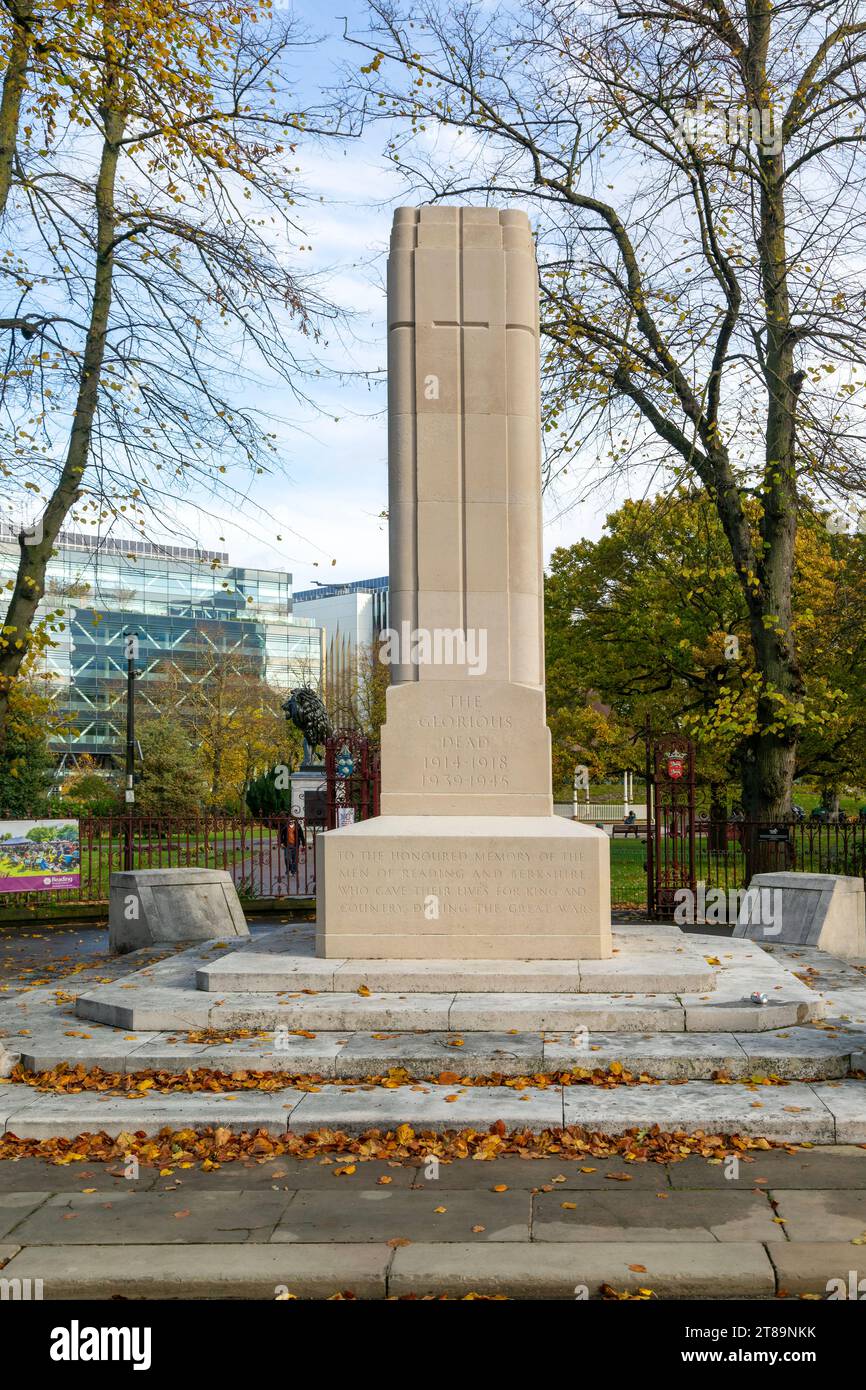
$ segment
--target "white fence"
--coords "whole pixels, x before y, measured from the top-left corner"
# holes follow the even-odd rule
[[[587,802],[579,801],[576,807],[570,802],[555,803],[556,814],[582,821],[610,823],[622,821],[628,812],[634,812],[639,822],[647,819],[646,803],[631,803],[627,805],[622,802],[613,803]]]

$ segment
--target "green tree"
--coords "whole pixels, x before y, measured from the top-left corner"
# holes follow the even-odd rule
[[[260,817],[283,815],[291,813],[291,785],[287,778],[285,765],[276,765],[269,770],[254,777],[247,788],[245,798],[247,807],[253,816]]]
[[[74,807],[78,814],[91,815],[108,815],[119,812],[124,805],[120,789],[115,779],[97,771],[94,759],[83,757],[78,767],[63,784],[61,809],[64,813]]]
[[[32,818],[50,814],[48,796],[52,781],[54,760],[49,747],[49,736],[54,725],[52,702],[28,677],[16,683],[10,703],[8,733],[5,746],[0,749],[0,815],[10,818]]]
[[[759,717],[760,686],[746,607],[716,510],[703,492],[685,488],[643,504],[628,502],[609,517],[602,537],[553,552],[546,589],[548,700],[550,708],[580,709],[596,691],[616,720],[638,737],[648,714],[655,732],[680,731],[696,739],[701,780],[717,788],[736,783],[737,795],[748,776],[752,739]],[[866,541],[862,535],[832,534],[822,516],[806,518],[798,533],[793,586],[794,640],[804,684],[796,773],[827,782],[864,778],[863,730],[866,701],[864,619],[866,615]]]
[[[20,532],[20,560],[0,633],[0,746],[6,734],[9,696],[30,647],[48,562],[63,524],[103,525],[117,519],[141,533],[169,497],[199,489],[236,498],[227,476],[235,467],[256,476],[276,461],[274,437],[257,410],[246,403],[242,384],[247,369],[273,371],[294,391],[305,366],[303,344],[329,309],[317,290],[307,290],[295,272],[291,248],[305,235],[297,227],[297,140],[316,123],[293,104],[288,68],[299,39],[291,19],[266,0],[5,0],[0,5],[0,214],[6,238],[0,245],[0,280],[14,312],[0,319],[4,367],[0,379],[0,407],[13,426],[0,446],[0,472],[8,498],[32,519]]]
[[[141,777],[136,792],[136,806],[142,813],[180,815],[196,814],[207,806],[208,780],[199,755],[192,746],[183,728],[169,719],[149,722],[142,730],[140,741],[142,757]]]

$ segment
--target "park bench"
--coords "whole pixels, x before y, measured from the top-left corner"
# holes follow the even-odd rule
[[[612,830],[612,838],[622,837],[626,838],[630,835],[634,835],[636,839],[647,835],[647,821],[643,820],[627,824],[623,821],[614,823]]]

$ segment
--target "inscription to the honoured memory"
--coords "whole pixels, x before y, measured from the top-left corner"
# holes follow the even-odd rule
[[[393,674],[381,736],[381,815],[317,837],[317,950],[320,955],[346,958],[567,959],[610,956],[609,849],[605,833],[553,815],[550,744],[545,715],[537,266],[528,218],[521,211],[435,207],[396,211],[388,273],[390,605],[387,651]]]
[[[493,917],[525,912],[528,900],[557,914],[587,913],[587,876],[589,857],[583,849],[565,847],[531,851],[524,848],[470,848],[389,848],[367,851],[349,851],[344,854],[337,894],[338,905],[350,905],[359,916],[376,915],[401,917],[406,913],[432,923],[442,919],[475,920],[476,916]],[[425,891],[419,896],[419,880]]]

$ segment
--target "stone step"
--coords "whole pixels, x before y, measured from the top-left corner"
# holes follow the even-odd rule
[[[196,970],[196,988],[211,993],[233,992],[274,994],[287,991],[350,992],[360,988],[389,993],[567,993],[639,994],[644,993],[706,993],[715,990],[718,971],[696,953],[678,945],[675,949],[646,949],[617,954],[610,960],[557,961],[527,960],[474,961],[436,960],[326,960],[284,950],[239,950]]]
[[[318,1031],[488,1031],[492,1032],[588,1029],[592,1032],[761,1032],[814,1021],[824,1014],[822,997],[788,974],[781,984],[770,983],[765,1005],[751,1003],[749,985],[757,984],[754,975],[705,995],[658,993],[625,995],[520,993],[333,993],[289,995],[230,993],[215,996],[190,988],[163,988],[147,983],[110,984],[92,989],[77,998],[77,1016],[127,1030],[284,1028]]]
[[[620,1086],[609,1089],[590,1085],[515,1088],[503,1086],[473,1087],[427,1083],[392,1088],[326,1084],[313,1093],[287,1089],[268,1093],[240,1091],[226,1095],[179,1092],[135,1098],[97,1093],[61,1094],[40,1092],[21,1084],[0,1088],[0,1126],[21,1138],[75,1137],[83,1133],[155,1132],[164,1127],[197,1129],[223,1125],[234,1131],[254,1130],[305,1133],[324,1129],[358,1135],[372,1129],[386,1131],[408,1122],[417,1132],[471,1129],[484,1132],[502,1120],[507,1128],[534,1131],[572,1126],[611,1136],[655,1126],[667,1132],[753,1135],[781,1142],[866,1143],[866,1082],[849,1080],[764,1086],[698,1081]]]
[[[460,1298],[469,1293],[496,1294],[515,1299],[599,1297],[604,1284],[625,1292],[650,1287],[654,1298],[691,1299],[774,1298],[777,1283],[769,1251],[758,1241],[696,1241],[656,1242],[638,1237],[632,1240],[564,1244],[496,1241],[488,1244],[416,1242],[395,1248],[384,1241],[293,1244],[247,1243],[213,1244],[34,1245],[11,1254],[3,1278],[41,1280],[45,1299],[274,1299],[282,1288],[297,1298],[326,1299],[337,1293],[351,1292],[358,1299],[431,1294]]]
[[[228,1042],[192,1043],[175,1034],[123,1034],[96,1023],[84,1029],[68,1029],[55,1022],[14,1040],[25,1070],[44,1073],[65,1064],[130,1075],[153,1071],[207,1070],[228,1073],[240,1071],[362,1079],[403,1067],[416,1077],[434,1077],[447,1071],[463,1076],[521,1076],[581,1069],[606,1069],[617,1062],[633,1073],[666,1080],[708,1079],[720,1071],[734,1079],[771,1075],[804,1080],[842,1078],[851,1070],[866,1070],[866,1032],[841,1026],[830,1031],[808,1026],[765,1033],[547,1033],[354,1033],[349,1036],[328,1030],[308,1038],[287,1032]]]

